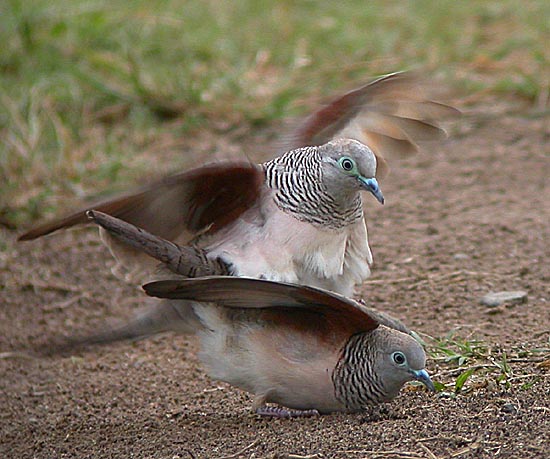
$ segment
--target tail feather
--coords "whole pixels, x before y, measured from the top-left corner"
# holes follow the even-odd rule
[[[51,341],[36,351],[38,355],[50,355],[65,354],[72,351],[85,349],[92,346],[101,345],[124,341],[137,341],[160,333],[171,332],[182,334],[193,334],[202,328],[202,324],[193,309],[193,302],[181,300],[164,300],[157,304],[147,311],[133,319],[119,326],[92,333],[85,335],[60,338]]]
[[[230,267],[219,259],[212,260],[208,259],[204,250],[193,246],[182,246],[152,234],[120,219],[98,211],[91,210],[86,213],[90,219],[107,231],[110,236],[128,246],[143,252],[166,265],[173,272],[188,277],[199,277],[215,275],[230,275]]]

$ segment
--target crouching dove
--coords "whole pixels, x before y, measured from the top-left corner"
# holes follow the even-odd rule
[[[100,203],[35,228],[20,236],[20,240],[33,239],[60,229],[87,222],[86,210],[95,209],[122,219],[162,238],[199,248],[209,260],[227,268],[217,273],[312,285],[347,295],[353,294],[354,287],[369,276],[372,259],[362,207],[361,190],[367,190],[382,204],[383,198],[377,179],[388,170],[383,156],[406,156],[417,151],[416,141],[441,138],[445,132],[435,124],[435,119],[456,113],[455,109],[427,99],[414,76],[405,72],[383,77],[335,100],[306,119],[284,143],[285,154],[258,166],[245,162],[222,162],[201,167],[165,178],[130,194]],[[121,265],[131,270],[139,280],[150,279],[151,259],[139,251],[115,240],[104,232],[102,236]]]
[[[401,322],[341,295],[310,287],[248,278],[214,276],[192,279],[156,281],[143,286],[148,295],[184,302],[191,306],[180,320],[189,322],[188,332],[199,334],[201,348],[199,357],[211,378],[227,382],[255,395],[253,410],[261,415],[289,417],[335,412],[355,412],[377,404],[391,401],[407,381],[418,380],[433,392],[434,386],[425,368],[426,356],[421,346]],[[106,332],[95,336],[74,339],[68,349],[102,341],[110,333]],[[287,408],[269,406],[265,403],[275,403]]]
[[[348,412],[359,411],[368,406],[392,400],[407,381],[419,380],[433,391],[433,385],[425,368],[425,353],[420,345],[399,322],[387,318],[346,297],[309,287],[245,278],[211,277],[177,281],[167,280],[146,284],[144,288],[147,294],[164,298],[194,300],[193,312],[201,326],[198,331],[201,343],[200,357],[211,377],[228,382],[255,395],[254,408],[258,413],[289,415],[286,411],[264,407],[265,403],[272,402],[294,410],[315,410],[320,413],[340,411]]]

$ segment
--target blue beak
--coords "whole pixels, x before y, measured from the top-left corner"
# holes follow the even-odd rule
[[[426,386],[429,391],[434,392],[435,392],[435,387],[428,373],[425,369],[421,369],[423,370],[411,370],[411,373],[415,380],[417,380]]]
[[[358,178],[363,188],[372,193],[377,200],[382,204],[384,204],[384,197],[381,191],[377,181],[375,178],[365,178],[360,176]]]

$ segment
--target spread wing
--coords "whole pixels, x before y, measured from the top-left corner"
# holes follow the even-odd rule
[[[264,180],[264,174],[259,166],[245,162],[221,162],[200,167],[164,178],[134,192],[94,204],[61,218],[56,219],[36,227],[20,236],[18,240],[31,240],[58,230],[80,224],[89,222],[86,212],[93,209],[114,216],[156,235],[169,240],[180,238],[187,231],[190,238],[196,233],[208,228],[214,230],[231,222],[254,204],[260,193]]]
[[[200,278],[177,280],[166,280],[149,283],[143,286],[146,293],[151,296],[169,299],[185,299],[203,302],[216,302],[221,306],[231,308],[254,309],[294,310],[299,309],[309,312],[317,312],[337,327],[346,329],[346,332],[352,334],[375,329],[380,323],[408,333],[408,329],[398,321],[341,295],[312,287],[241,277],[211,276]],[[279,319],[284,321],[284,316]]]
[[[226,162],[201,167],[170,176],[131,193],[87,206],[78,211],[38,226],[20,236],[18,240],[30,240],[61,229],[88,222],[86,211],[94,209],[119,218],[163,238],[185,240],[180,236],[186,232],[196,233],[211,225],[213,230],[233,221],[254,203],[265,180],[261,169],[253,164],[241,162]],[[406,156],[417,151],[417,141],[441,138],[446,134],[437,124],[436,120],[459,113],[456,109],[431,100],[420,79],[411,73],[395,73],[383,77],[338,98],[309,116],[282,145],[284,151],[306,146],[323,144],[335,138],[346,137],[354,138],[370,146],[378,157],[378,176],[383,176],[388,170],[385,157]]]
[[[387,75],[335,99],[327,105],[310,115],[294,132],[283,145],[284,151],[309,145],[321,145],[335,138],[353,138],[371,147],[378,157],[378,167],[377,176],[385,176],[389,170],[385,158],[409,156],[418,150],[418,141],[443,139],[447,134],[436,122],[441,119],[461,113],[454,108],[432,100],[426,83],[417,75],[407,72],[400,72]]]

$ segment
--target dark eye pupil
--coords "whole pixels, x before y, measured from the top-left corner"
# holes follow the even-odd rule
[[[353,165],[351,161],[349,160],[344,160],[342,163],[342,165],[343,169],[347,171],[351,171],[353,169]]]
[[[394,360],[397,364],[401,364],[404,363],[404,359],[403,355],[399,354],[395,354],[394,356]]]

